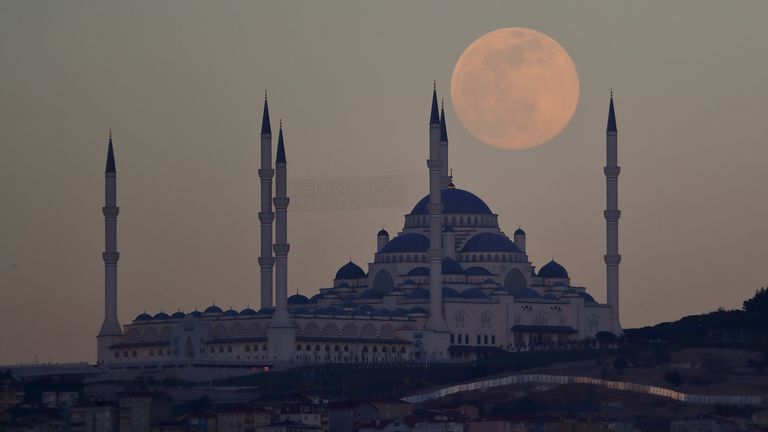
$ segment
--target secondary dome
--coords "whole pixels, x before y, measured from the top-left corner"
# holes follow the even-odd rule
[[[543,266],[538,272],[538,276],[544,278],[570,278],[565,268],[561,265],[553,260]]]
[[[334,279],[356,279],[365,278],[365,273],[362,268],[357,265],[350,260],[347,264],[343,265],[337,272]]]
[[[504,236],[499,234],[486,232],[475,235],[466,242],[461,252],[512,252],[519,253],[520,251],[515,244],[511,240]]]
[[[305,304],[309,302],[309,300],[306,296],[299,294],[295,294],[290,296],[287,298],[287,304],[290,305],[301,305]]]
[[[428,238],[422,234],[412,233],[403,234],[394,238],[388,242],[386,244],[379,253],[419,252],[424,252],[429,248],[430,242]]]
[[[472,193],[461,189],[449,189],[441,189],[441,198],[443,207],[442,214],[492,214],[491,210],[484,201]],[[421,214],[428,214],[429,195],[426,195],[415,205],[410,214],[414,215]]]
[[[442,274],[447,275],[460,275],[464,273],[464,272],[460,264],[456,261],[449,257],[445,257],[442,261]]]

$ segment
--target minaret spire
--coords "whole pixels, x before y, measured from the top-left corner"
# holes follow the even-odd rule
[[[440,183],[441,189],[448,188],[451,182],[449,171],[449,166],[448,159],[449,155],[448,150],[448,140],[444,107],[444,101],[441,101],[440,124],[440,157],[442,162],[441,173],[441,179]]]
[[[436,85],[433,90],[429,129],[429,157],[427,164],[429,171],[429,182],[430,200],[428,208],[430,223],[429,229],[430,237],[430,247],[428,253],[430,264],[430,302],[429,319],[427,323],[428,329],[437,332],[444,332],[448,330],[444,319],[442,307],[442,260],[444,255],[442,245],[442,213],[441,190],[441,173],[444,162],[441,158],[440,125],[440,119],[437,102]]]
[[[275,169],[275,196],[273,200],[275,211],[275,243],[273,247],[275,258],[275,310],[273,314],[267,331],[269,342],[273,348],[274,360],[281,362],[290,362],[294,359],[295,343],[295,328],[287,309],[288,277],[287,265],[290,246],[287,240],[287,208],[289,204],[289,199],[287,195],[287,167],[282,122],[281,120],[279,130]]]
[[[271,308],[273,304],[273,273],[274,259],[272,255],[272,224],[275,216],[272,210],[272,180],[274,173],[272,166],[272,138],[267,95],[265,90],[262,125],[261,130],[261,164],[258,174],[260,178],[261,192],[261,210],[258,216],[260,221],[261,235],[261,254],[258,260],[261,274],[260,287],[261,308]]]
[[[611,90],[606,135],[606,165],[604,169],[606,180],[606,208],[604,215],[606,222],[606,252],[604,259],[606,266],[606,277],[607,301],[611,309],[611,331],[619,336],[622,332],[619,317],[619,266],[621,259],[619,252],[619,220],[621,213],[618,207],[618,178],[620,171],[617,159],[617,132],[612,88]]]
[[[104,288],[105,292],[104,317],[102,325],[97,338],[98,353],[97,358],[100,363],[110,360],[109,347],[116,336],[121,336],[123,333],[117,317],[117,267],[119,256],[117,249],[117,218],[119,211],[116,194],[116,170],[111,130],[110,128],[105,174],[105,204],[102,210],[105,220],[105,249],[102,255],[105,268],[105,281]]]

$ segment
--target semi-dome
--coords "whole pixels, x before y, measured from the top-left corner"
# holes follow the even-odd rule
[[[520,251],[514,243],[509,239],[501,234],[485,232],[475,235],[466,242],[461,252],[508,252],[519,253]]]
[[[513,288],[509,289],[510,294],[514,296],[514,297],[518,299],[531,298],[540,298],[540,295],[534,290],[530,288],[524,287]]]
[[[570,278],[565,268],[554,260],[552,260],[545,265],[538,271],[538,276],[544,278]]]
[[[442,214],[493,214],[485,202],[472,193],[461,189],[453,189],[447,188],[441,190]],[[415,215],[428,214],[429,195],[426,195],[415,205],[410,214]]]
[[[461,296],[466,299],[486,299],[487,297],[483,291],[481,289],[477,288],[473,288],[466,290],[461,293]]]
[[[448,287],[443,287],[442,290],[442,294],[443,298],[458,298],[462,296],[454,289],[449,287]]]
[[[186,315],[184,312],[178,311],[177,311],[170,316],[171,319],[183,319]]]
[[[335,280],[342,279],[357,279],[364,278],[366,275],[362,268],[350,260],[347,264],[343,265],[337,272],[335,276]]]
[[[458,275],[465,274],[461,266],[458,262],[453,259],[449,257],[445,257],[442,261],[442,275]]]
[[[426,267],[416,267],[409,271],[406,276],[429,276],[430,274],[430,269]]]
[[[364,291],[359,294],[358,299],[363,299],[367,300],[376,299],[382,299],[384,295],[382,292],[376,289],[371,288]]]
[[[204,314],[219,314],[223,313],[222,309],[217,306],[213,305],[211,306],[210,306],[204,310]]]
[[[134,321],[144,321],[151,320],[152,318],[152,316],[146,313],[142,313],[135,318]]]
[[[579,297],[583,298],[585,303],[596,303],[596,300],[589,294],[585,292],[580,292],[579,295]]]
[[[492,273],[488,270],[482,267],[476,266],[469,268],[465,270],[464,274],[468,276],[490,276]]]
[[[413,290],[408,294],[407,299],[411,300],[428,299],[430,296],[429,290],[428,290],[424,288],[417,288]]]
[[[387,242],[379,253],[390,253],[413,252],[424,252],[429,248],[430,242],[426,236],[416,233],[406,233],[398,236]]]
[[[160,313],[155,314],[153,318],[153,319],[158,320],[165,320],[170,318],[171,317],[167,314],[163,312],[158,312]]]
[[[309,300],[306,296],[299,294],[295,294],[290,296],[287,298],[287,304],[290,305],[301,305],[305,304],[309,302]]]

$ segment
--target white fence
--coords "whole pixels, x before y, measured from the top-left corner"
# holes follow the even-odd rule
[[[600,386],[615,390],[636,392],[663,397],[687,403],[702,404],[743,405],[762,405],[765,401],[763,396],[738,396],[687,394],[666,388],[641,384],[607,380],[589,377],[536,374],[520,374],[449,386],[429,392],[402,398],[406,402],[417,403],[441,398],[453,394],[518,384],[536,383],[549,384],[588,384]]]

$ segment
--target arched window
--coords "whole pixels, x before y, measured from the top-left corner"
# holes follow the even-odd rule
[[[465,327],[466,319],[466,314],[462,311],[457,311],[454,316],[455,324],[456,328],[463,328]]]
[[[373,281],[373,288],[379,291],[384,293],[392,291],[394,287],[394,282],[393,278],[390,273],[386,270],[381,269],[376,275]]]
[[[491,313],[487,311],[486,311],[482,313],[481,318],[481,327],[484,329],[490,329],[492,326],[493,318]]]
[[[541,312],[537,312],[534,316],[534,320],[533,321],[535,325],[547,325],[548,321],[545,315]]]
[[[599,324],[599,320],[598,316],[593,314],[594,315],[591,315],[589,319],[589,323],[590,327],[595,328],[597,328]]]
[[[504,285],[505,288],[517,289],[522,288],[527,288],[527,281],[525,277],[520,270],[516,269],[511,269],[507,274],[505,278]]]

